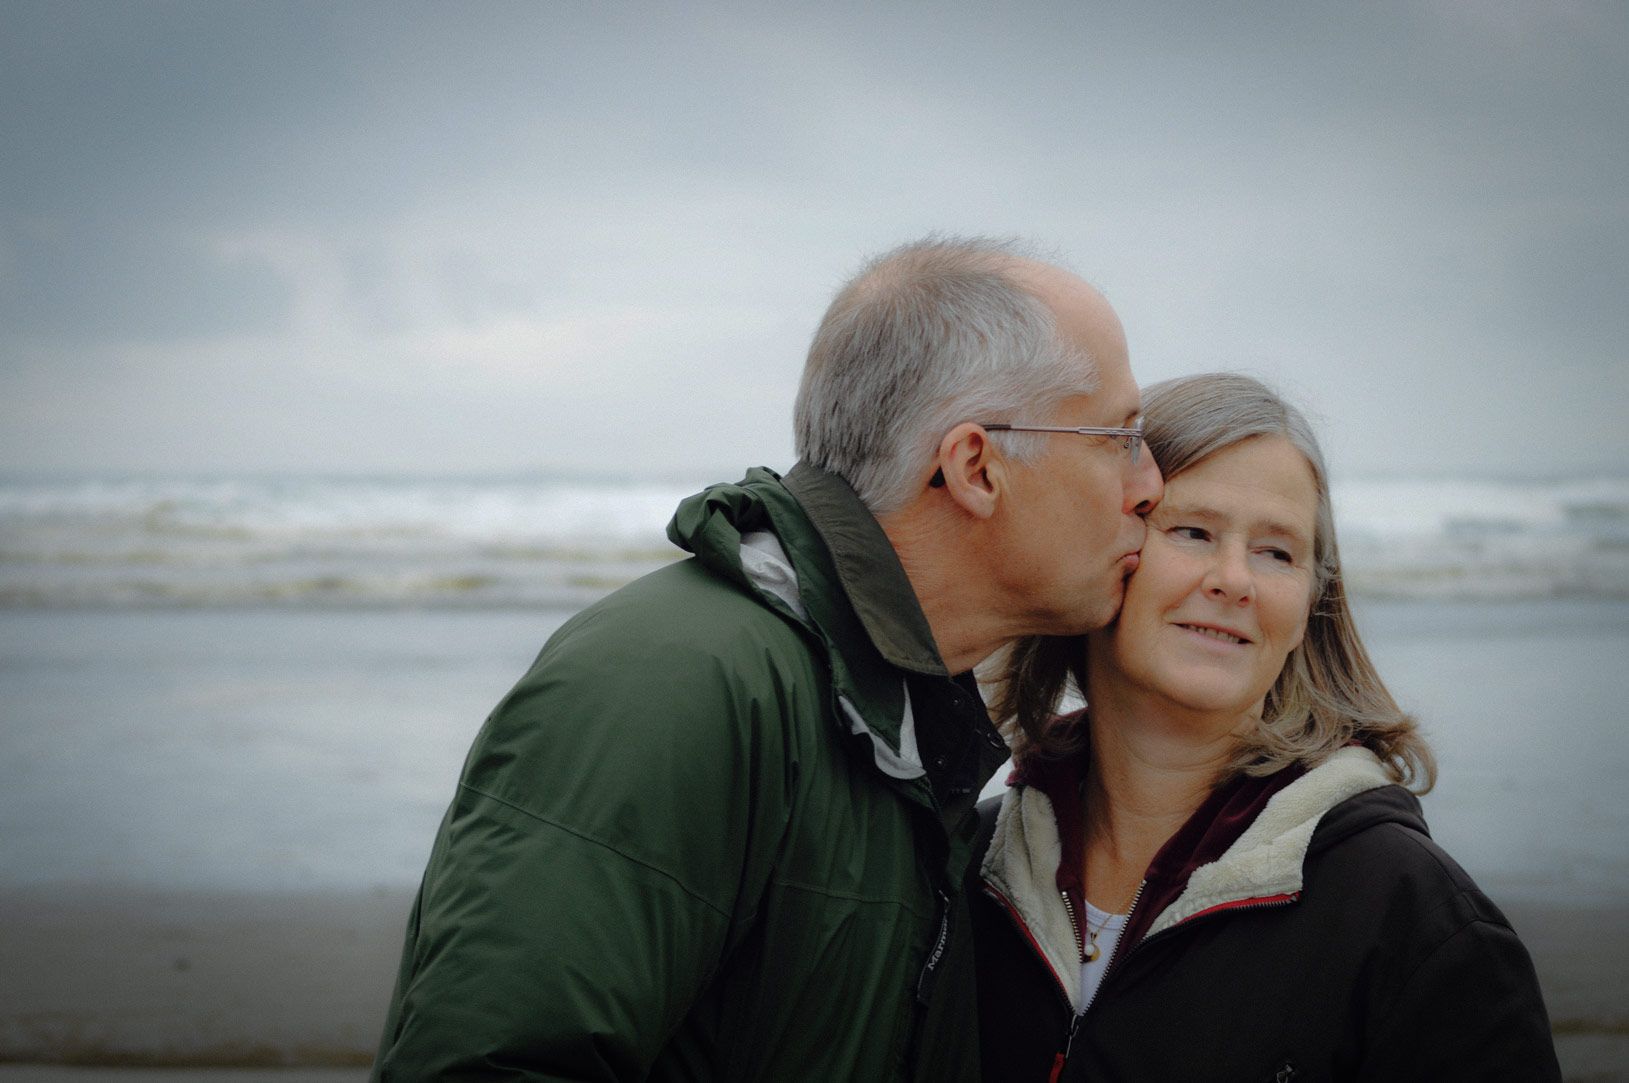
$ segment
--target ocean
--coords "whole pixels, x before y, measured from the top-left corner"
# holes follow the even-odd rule
[[[693,485],[514,479],[124,478],[0,482],[0,677],[5,689],[0,745],[0,887],[96,883],[259,891],[397,889],[416,881],[466,747],[485,715],[567,615],[619,584],[678,555],[662,536],[666,517]],[[1396,695],[1420,716],[1441,757],[1442,780],[1425,805],[1437,833],[1475,874],[1507,890],[1629,900],[1629,745],[1618,736],[1629,670],[1629,478],[1554,482],[1355,481],[1337,491],[1343,552],[1367,640]]]

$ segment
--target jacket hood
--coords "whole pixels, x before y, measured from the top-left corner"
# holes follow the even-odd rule
[[[1416,799],[1392,782],[1377,758],[1365,748],[1348,746],[1276,791],[1221,856],[1193,869],[1170,902],[1136,913],[1119,950],[1124,951],[1140,939],[1202,914],[1265,901],[1287,901],[1299,896],[1306,855],[1378,823],[1397,820],[1423,830]],[[1082,1009],[1076,930],[1057,883],[1064,849],[1053,804],[1039,787],[1019,784],[1005,793],[980,871],[985,883],[1005,904],[1049,966],[1077,1012]],[[1357,803],[1349,799],[1370,791],[1381,791]]]
[[[884,774],[903,783],[925,778],[908,691],[894,666],[879,651],[866,624],[857,613],[815,521],[774,471],[753,467],[739,483],[715,485],[681,502],[667,529],[672,543],[694,554],[707,569],[740,585],[758,600],[819,640],[830,662],[840,717],[852,733],[870,740],[875,766]],[[873,519],[870,527],[883,548],[874,554],[872,563],[898,569],[898,560]],[[850,517],[870,516],[851,494]],[[918,799],[931,801],[925,791]]]
[[[667,527],[667,536],[673,544],[694,555],[711,571],[744,586],[750,585],[744,571],[739,553],[742,535],[768,527],[770,521],[765,496],[766,487],[779,485],[779,476],[766,468],[752,468],[739,483],[714,485],[681,501]]]
[[[1365,796],[1363,801],[1346,800],[1334,806],[1319,821],[1307,851],[1308,856],[1320,853],[1352,835],[1384,823],[1399,824],[1429,837],[1430,833],[1417,797],[1403,786],[1391,784],[1364,791]]]

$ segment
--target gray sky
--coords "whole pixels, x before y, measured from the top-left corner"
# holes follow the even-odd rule
[[[1629,472],[1629,5],[1612,2],[889,5],[513,4],[72,3],[5,0],[0,18],[0,466],[21,470],[587,471],[671,478],[790,463],[789,412],[809,334],[834,289],[864,256],[932,229],[1022,236],[1041,243],[1107,292],[1126,324],[1139,379],[1237,367],[1271,378],[1320,417],[1336,474]]]

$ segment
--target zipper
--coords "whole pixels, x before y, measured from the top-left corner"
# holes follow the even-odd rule
[[[1048,1077],[1048,1083],[1057,1083],[1072,1051],[1073,1042],[1078,1031],[1083,1014],[1073,1014],[1063,1049],[1055,1055],[1054,1062]]]
[[[1188,927],[1195,922],[1219,913],[1232,913],[1254,910],[1270,909],[1289,905],[1297,901],[1301,895],[1299,891],[1280,895],[1220,904],[1197,913],[1163,930],[1146,936],[1128,949],[1123,941],[1118,945],[1095,995],[1092,1003],[1099,999],[1105,986],[1115,972],[1117,964],[1134,952],[1141,949],[1146,945]],[[1128,922],[1142,893],[1140,886],[1128,914]],[[1093,1006],[1089,1003],[1086,1010]]]
[[[1111,975],[1117,962],[1128,949],[1122,936],[1121,940],[1117,941],[1115,950],[1106,964],[1103,976],[1098,985],[1099,992]],[[1147,881],[1145,877],[1140,882],[1133,896],[1126,915],[1126,928],[1130,928],[1132,918],[1135,914],[1139,901],[1147,886]],[[1091,1007],[1090,1003],[1083,1007],[1082,1014]],[[1097,996],[1094,992],[1093,1000],[1094,1004]]]
[[[1077,949],[1078,960],[1082,964],[1086,962],[1085,949],[1085,944],[1078,919],[1071,901],[1066,891],[1060,889],[1059,893],[1070,922]]]
[[[1071,1015],[1075,1014],[1065,986],[1033,935],[1010,901],[1000,890],[981,878],[981,885],[986,894],[1001,904],[1013,923],[1028,943],[1036,956],[1054,979],[1058,992]]]
[[[1147,937],[1128,948],[1123,938],[1117,945],[1107,964],[1103,977],[1091,999],[1080,1012],[1073,1015],[1063,1047],[1055,1056],[1047,1083],[1057,1083],[1070,1057],[1074,1040],[1087,1014],[1101,997],[1105,986],[1121,960],[1150,941],[1182,928],[1196,920],[1216,913],[1268,908],[1287,905],[1299,897],[1299,892],[1286,895],[1219,905],[1198,913],[1157,934]],[[1139,884],[1127,912],[1127,928],[1148,883],[1145,878]],[[1066,893],[1060,892],[1075,929],[1077,946],[1081,945],[1081,939],[1073,908]],[[1084,963],[1084,948],[1080,947],[1081,959]]]
[[[1034,953],[1054,979],[1057,991],[1070,1017],[1062,1048],[1056,1053],[1048,1078],[1048,1083],[1056,1083],[1067,1060],[1082,1018],[1081,1013],[1076,1013],[1062,980],[1010,900],[998,889],[981,877],[981,885],[986,895],[999,902]],[[1078,955],[1084,959],[1081,936],[1072,905],[1066,895],[1060,891],[1074,931]]]
[[[1146,936],[1134,947],[1139,948],[1143,945],[1176,932],[1189,926],[1193,923],[1220,913],[1234,913],[1283,907],[1299,900],[1300,891],[1278,895],[1220,904],[1197,913],[1157,933]]]
[[[1078,1012],[1072,1012],[1070,1024],[1063,1047],[1055,1056],[1048,1083],[1056,1083],[1068,1061],[1074,1041],[1085,1015],[1097,998],[1095,991],[1091,1000]],[[1076,944],[1079,964],[1085,965],[1086,960],[1084,935],[1074,907],[1066,891],[1060,889],[1059,893],[1070,921]],[[1127,912],[1127,925],[1146,887],[1146,878],[1140,881]],[[1116,945],[1116,952],[1109,960],[1103,978],[1105,982],[1123,945],[1122,941]],[[1100,980],[1099,991],[1102,985]]]
[[[1300,891],[1221,903],[1191,915],[1177,925],[1183,925],[1216,913],[1263,909],[1286,904],[1297,901],[1300,895]]]
[[[981,886],[985,893],[1000,904],[1054,979],[1058,992],[1071,1011],[1071,1019],[1062,1047],[1055,1055],[1047,1083],[1056,1083],[1069,1059],[1074,1042],[1087,1013],[1101,997],[1104,988],[1124,958],[1148,943],[1185,928],[1195,921],[1217,914],[1286,906],[1298,900],[1300,892],[1221,904],[1199,912],[1168,928],[1150,936],[1129,947],[1122,939],[1109,959],[1102,981],[1091,1001],[1078,1013],[1074,1012],[1061,978],[1052,967],[1046,956],[1009,899],[998,889],[981,877]],[[1060,892],[1075,937],[1078,958],[1084,963],[1084,943],[1076,912],[1066,893]],[[1145,878],[1139,884],[1127,912],[1128,927],[1148,884]]]

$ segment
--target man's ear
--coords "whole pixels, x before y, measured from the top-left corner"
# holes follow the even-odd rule
[[[946,432],[937,450],[935,464],[938,468],[931,485],[944,488],[947,495],[969,514],[979,519],[987,519],[994,515],[1004,480],[1004,462],[986,431],[976,423],[964,422]]]

